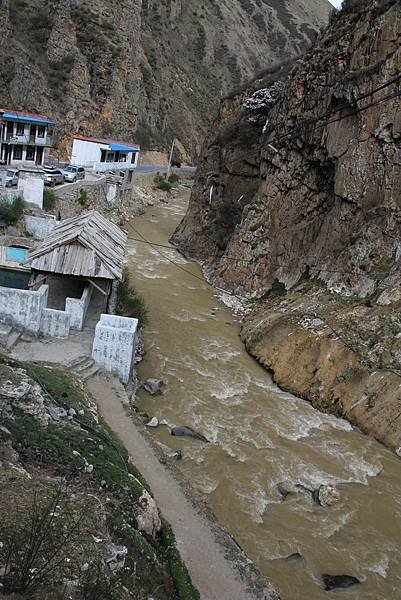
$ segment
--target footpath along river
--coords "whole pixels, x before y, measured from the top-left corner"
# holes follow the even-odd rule
[[[145,298],[149,309],[149,324],[146,330],[146,356],[139,368],[139,378],[156,377],[166,382],[164,395],[153,397],[139,391],[138,407],[150,415],[166,420],[171,426],[190,425],[214,442],[208,446],[193,440],[172,437],[165,426],[151,431],[156,440],[183,451],[183,460],[177,463],[179,469],[203,496],[221,523],[225,525],[248,555],[277,588],[283,600],[322,600],[334,594],[323,590],[319,575],[323,573],[355,575],[364,583],[340,592],[343,598],[369,600],[401,600],[401,461],[375,441],[355,430],[346,421],[318,412],[306,402],[278,389],[269,376],[246,352],[239,338],[239,326],[233,313],[221,303],[210,286],[173,265],[170,259],[202,279],[200,267],[187,261],[173,249],[154,248],[134,240],[137,235],[131,228],[127,263],[135,285]],[[187,208],[188,194],[184,192],[167,204],[150,208],[147,214],[135,219],[133,225],[146,239],[165,245]],[[301,493],[282,501],[276,486],[285,479],[312,488],[324,483],[340,483],[341,501],[331,508],[319,507]],[[303,559],[291,560],[284,558],[298,551]]]

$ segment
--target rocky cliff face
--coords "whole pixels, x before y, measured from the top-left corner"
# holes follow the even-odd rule
[[[321,26],[327,22],[330,6],[327,0],[208,0],[200,5],[197,1],[167,0],[161,2],[153,0],[0,0],[0,45],[2,57],[0,103],[8,107],[48,113],[59,119],[59,134],[62,154],[72,130],[89,134],[118,136],[129,140],[135,137],[145,146],[167,145],[174,136],[178,137],[189,154],[195,155],[218,106],[221,95],[255,74],[258,69],[298,54],[308,46]]]
[[[389,445],[401,444],[401,426],[392,424],[399,411],[399,395],[387,367],[400,374],[401,348],[400,235],[401,205],[399,197],[401,178],[400,63],[401,8],[399,0],[361,2],[348,0],[316,45],[303,59],[297,62],[283,86],[281,72],[272,75],[270,80],[223,104],[221,114],[205,144],[197,180],[187,215],[175,234],[174,241],[183,251],[202,262],[212,282],[237,293],[269,298],[257,304],[242,333],[250,351],[274,372],[277,381],[284,387],[313,401],[316,406],[345,415]],[[341,371],[354,359],[368,371],[354,375],[357,387],[349,387],[347,400]],[[377,369],[382,379],[380,401],[369,402],[370,372]],[[330,328],[333,313],[325,326],[324,315],[330,305],[344,328],[341,343]],[[301,319],[321,320],[324,326],[305,331]],[[388,305],[395,319],[391,333],[385,332],[384,322],[388,319]],[[274,294],[292,290],[283,306]],[[379,406],[377,419],[372,418],[372,405]],[[328,291],[322,300],[319,290],[322,283]],[[339,343],[344,348],[340,358],[334,346]],[[350,331],[350,318],[359,332]],[[337,389],[333,382],[338,375],[341,386]],[[292,312],[293,304],[303,308]],[[331,369],[320,368],[328,362]]]

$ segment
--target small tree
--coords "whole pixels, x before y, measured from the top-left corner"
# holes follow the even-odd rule
[[[19,221],[23,213],[23,199],[19,196],[10,203],[5,199],[0,199],[0,219],[7,225],[13,225]]]
[[[89,201],[88,193],[83,189],[81,189],[80,192],[79,196],[77,200],[80,205],[84,207],[85,207],[88,205]]]
[[[119,283],[117,291],[117,315],[129,317],[138,319],[141,326],[145,326],[148,322],[148,310],[144,298],[140,295],[137,292],[130,283],[129,270],[125,267],[123,271],[122,279]]]
[[[66,500],[65,493],[62,487],[58,487],[51,493],[50,497],[39,497],[36,493],[27,512],[13,512],[11,519],[0,524],[0,537],[2,544],[0,551],[0,563],[3,569],[3,574],[0,579],[5,593],[33,594],[38,588],[58,582],[63,579],[66,557],[71,555],[78,544],[83,532],[84,522],[84,513],[75,514],[70,502]]]
[[[157,188],[163,191],[170,191],[172,187],[172,184],[164,177],[159,173],[158,172],[155,176],[153,181]]]
[[[43,198],[43,208],[46,210],[53,210],[55,207],[57,203],[57,197],[55,191],[52,189],[46,188],[44,189]]]

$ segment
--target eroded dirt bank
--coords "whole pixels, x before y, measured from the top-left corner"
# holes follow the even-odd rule
[[[401,445],[401,365],[401,303],[396,294],[384,294],[374,303],[341,297],[311,283],[304,283],[285,295],[273,294],[267,299],[258,301],[246,319],[241,335],[248,351],[265,367],[271,371],[277,384],[282,388],[310,401],[315,408],[345,418],[392,449],[398,450]]]

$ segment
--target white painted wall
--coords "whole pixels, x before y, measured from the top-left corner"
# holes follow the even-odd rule
[[[33,333],[39,333],[41,323],[42,313],[47,305],[48,293],[48,285],[42,285],[38,291],[31,291],[14,289],[12,288],[0,287],[0,316],[3,320],[10,321],[14,324],[22,327]]]
[[[129,318],[102,314],[99,322],[96,327],[94,343],[93,344],[92,357],[96,363],[106,370],[117,374],[123,383],[127,384],[132,376],[133,370],[133,364],[137,340],[138,319]]]
[[[71,328],[75,329],[82,330],[87,311],[93,292],[93,286],[89,284],[89,285],[85,287],[84,291],[80,299],[74,298],[67,298],[65,306],[65,312],[70,314],[71,320]]]
[[[26,202],[34,204],[43,210],[43,204],[44,182],[42,175],[40,173],[32,171],[32,172],[22,170],[19,172],[18,183],[18,189]]]
[[[106,144],[97,143],[93,142],[89,142],[82,140],[74,139],[71,158],[71,164],[77,166],[92,167],[95,162],[100,162],[101,156],[101,150],[103,149],[107,151],[109,146]]]
[[[69,336],[71,325],[71,315],[66,312],[45,308],[42,312],[40,324],[40,333],[52,337],[61,338],[65,338]]]

